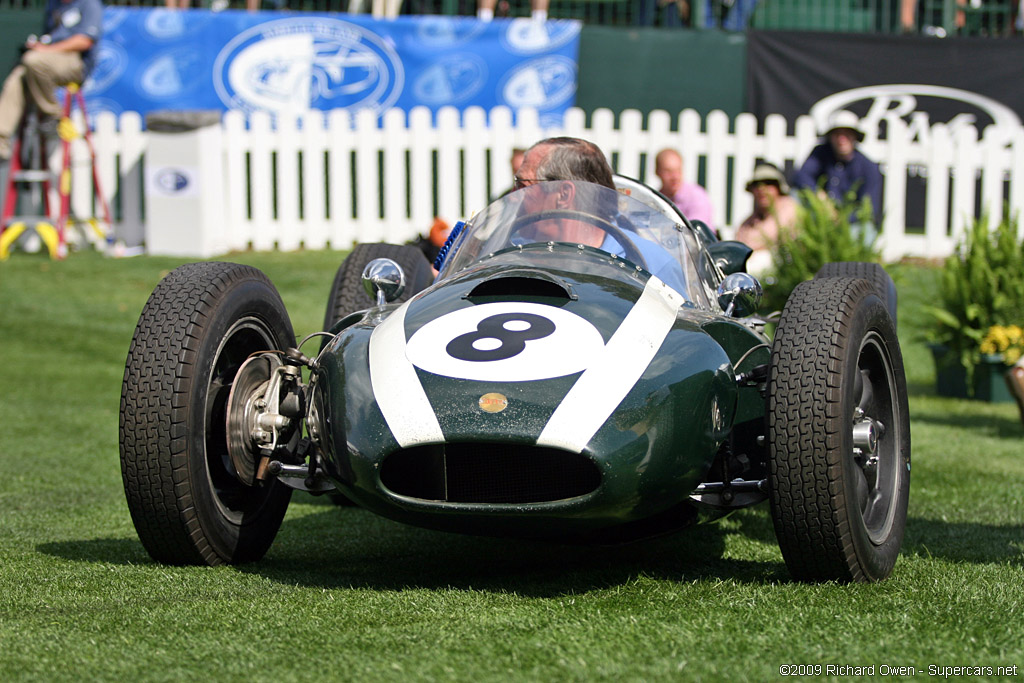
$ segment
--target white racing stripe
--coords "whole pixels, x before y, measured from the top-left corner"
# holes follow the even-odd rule
[[[369,347],[370,380],[374,396],[388,426],[398,442],[403,448],[422,443],[435,443],[443,441],[444,437],[436,416],[413,366],[406,358],[405,315],[410,302],[406,302],[372,331]]]
[[[657,353],[674,324],[678,310],[684,302],[684,298],[653,275],[648,281],[640,297],[591,366],[584,371],[557,408],[539,436],[537,445],[581,452],[639,379]]]

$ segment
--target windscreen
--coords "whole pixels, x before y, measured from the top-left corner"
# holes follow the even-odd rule
[[[624,260],[657,277],[701,308],[708,308],[706,294],[698,279],[696,268],[697,243],[689,228],[683,225],[677,214],[665,212],[613,189],[582,181],[544,181],[507,194],[470,219],[453,244],[438,279],[450,277],[471,265],[505,252],[534,244],[563,245],[593,247],[587,251],[573,250],[574,254],[591,254],[594,259],[613,257]]]

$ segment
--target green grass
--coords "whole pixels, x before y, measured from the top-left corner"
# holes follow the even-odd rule
[[[1024,667],[1024,433],[1015,407],[935,397],[931,360],[921,338],[921,306],[935,291],[936,271],[903,265],[896,272],[901,298],[900,333],[907,362],[914,459],[910,512],[903,553],[891,578],[875,585],[802,585],[789,582],[765,507],[744,511],[718,524],[627,547],[590,548],[455,536],[403,526],[302,494],[296,496],[275,544],[263,561],[238,568],[171,568],[152,563],[138,541],[124,502],[118,460],[118,403],[124,359],[139,311],[161,276],[183,261],[165,258],[108,259],[81,252],[60,263],[17,252],[0,271],[0,680],[491,680],[775,680],[783,664],[857,665],[930,667],[967,665]],[[239,254],[231,258],[263,269],[279,287],[300,336],[318,330],[339,253]]]

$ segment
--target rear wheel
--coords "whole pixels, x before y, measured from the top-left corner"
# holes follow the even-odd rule
[[[891,277],[880,264],[867,262],[829,262],[822,266],[815,275],[815,279],[833,277],[843,277],[860,278],[866,280],[873,285],[879,296],[885,304],[895,326],[897,326],[897,290]]]
[[[404,271],[406,282],[404,293],[395,301],[405,301],[431,284],[434,276],[431,266],[419,248],[409,245],[396,245],[384,243],[358,244],[342,263],[336,274],[328,299],[324,322],[324,330],[328,330],[337,322],[350,313],[368,308],[374,303],[364,290],[361,276],[366,264],[377,258],[389,258],[398,263]]]
[[[378,258],[388,258],[398,263],[404,272],[406,283],[404,291],[395,301],[404,302],[430,285],[434,276],[433,269],[420,249],[411,245],[397,245],[385,243],[358,244],[342,263],[337,272],[331,288],[326,309],[323,330],[330,330],[332,326],[350,313],[368,308],[374,304],[362,285],[362,273],[367,263]],[[347,506],[354,504],[343,494],[335,491],[328,495],[336,505]]]
[[[155,560],[170,564],[233,564],[256,560],[264,555],[278,531],[290,499],[291,490],[274,479],[269,483],[252,486],[240,482],[229,455],[226,416],[228,397],[238,370],[252,353],[285,349],[296,344],[291,324],[277,290],[261,272],[248,266],[216,262],[189,264],[172,271],[154,290],[143,310],[130,345],[122,387],[120,411],[120,454],[124,487],[131,516],[144,547]]]
[[[905,527],[910,477],[910,435],[903,361],[892,320],[874,285],[860,278],[824,278],[802,283],[793,291],[781,315],[773,345],[768,398],[769,474],[771,514],[784,560],[795,579],[807,581],[871,581],[889,576],[899,553]]]

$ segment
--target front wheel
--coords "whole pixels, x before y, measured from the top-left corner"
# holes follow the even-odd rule
[[[897,323],[897,308],[898,300],[896,287],[891,277],[880,264],[867,262],[830,262],[823,265],[814,276],[815,279],[834,277],[845,277],[865,279],[872,284],[888,310],[895,327]]]
[[[229,455],[226,419],[228,397],[239,368],[252,353],[285,350],[296,343],[291,323],[276,289],[261,272],[248,266],[215,262],[184,265],[168,274],[154,290],[142,312],[129,349],[122,388],[120,411],[120,453],[123,481],[129,509],[142,545],[156,561],[172,564],[235,564],[260,559],[272,543],[289,503],[291,490],[273,478],[269,483],[244,484],[237,475]]]
[[[901,353],[891,316],[873,284],[863,279],[835,277],[802,282],[793,292],[783,310],[773,344],[768,397],[769,478],[771,516],[786,565],[795,579],[806,581],[876,581],[889,576],[900,551],[906,520],[910,478],[910,438],[906,384]]]

